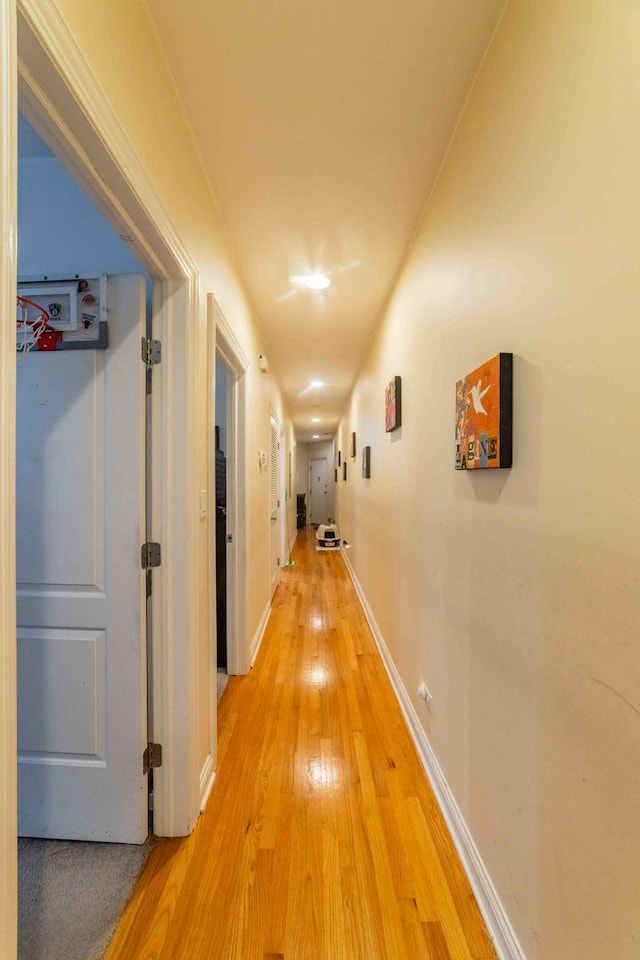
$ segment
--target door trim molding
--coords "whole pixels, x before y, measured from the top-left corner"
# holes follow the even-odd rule
[[[271,601],[269,600],[264,609],[257,627],[255,634],[251,643],[250,654],[250,664],[252,668],[262,643],[272,611]]]
[[[227,670],[229,674],[248,674],[251,664],[250,645],[246,630],[247,567],[247,546],[248,530],[246,506],[247,497],[246,418],[246,372],[249,366],[249,359],[228,322],[213,293],[209,293],[207,298],[208,326],[215,339],[213,346],[211,389],[215,392],[215,357],[218,352],[231,370],[232,382],[228,398],[227,423],[227,472],[234,480],[227,490],[227,528],[233,537],[233,549],[227,553]],[[215,491],[215,422],[212,416],[210,439],[210,489]],[[211,524],[210,545],[211,568],[215,572],[215,524]],[[211,618],[210,641],[212,645],[211,649],[216,650],[216,621],[215,608]],[[216,679],[214,676],[212,693],[214,710],[217,703]],[[215,597],[215,575],[213,578],[211,597]]]
[[[20,107],[28,118],[35,112],[39,127],[46,141],[71,169],[73,174],[89,192],[109,221],[121,232],[123,226],[133,238],[132,249],[155,276],[170,277],[178,273],[187,279],[198,271],[122,125],[95,76],[82,50],[78,45],[54,0],[18,0],[18,71],[20,79],[19,97]]]
[[[281,462],[282,432],[282,426],[280,418],[271,405],[269,405],[269,429],[268,478],[269,500],[269,600],[272,600],[280,580],[280,569],[284,561],[282,530],[282,466]],[[271,454],[272,432],[275,428],[277,447],[275,460],[277,473],[276,478],[276,488],[279,504],[276,518],[272,516],[271,505],[272,459]],[[277,546],[278,562],[275,568],[271,567],[274,553],[274,537]]]
[[[15,300],[17,261],[17,97],[16,88],[17,66],[16,11],[15,0],[5,0],[0,6],[0,142],[4,145],[0,155],[0,220],[4,241],[0,248],[0,460],[2,475],[0,479],[0,955],[11,959],[17,955],[17,718],[16,695],[16,612],[15,531],[15,451],[16,419],[15,396],[16,360],[15,333],[12,320]]]
[[[152,538],[163,544],[163,565],[155,571],[152,599],[153,719],[153,738],[163,745],[164,765],[154,772],[154,832],[161,836],[184,836],[191,832],[199,815],[201,771],[197,752],[198,710],[198,641],[196,626],[198,622],[197,581],[197,518],[189,505],[197,503],[193,478],[193,459],[195,443],[194,378],[187,375],[194,362],[193,328],[198,311],[196,285],[175,280],[160,281],[160,308],[154,315],[154,334],[163,342],[163,361],[154,369],[153,460],[157,466],[152,475]]]
[[[154,582],[153,727],[164,746],[165,763],[154,776],[155,833],[166,836],[187,835],[194,826],[199,812],[199,767],[197,753],[197,639],[198,611],[197,588],[197,496],[194,457],[196,441],[196,378],[188,375],[196,367],[199,306],[199,272],[118,118],[53,0],[19,0],[18,27],[20,104],[27,118],[34,121],[47,142],[67,165],[115,229],[132,237],[131,249],[157,280],[164,281],[160,324],[167,348],[160,368],[162,423],[154,425],[154,432],[163,434],[154,502],[159,511],[151,522],[164,548],[164,574]]]

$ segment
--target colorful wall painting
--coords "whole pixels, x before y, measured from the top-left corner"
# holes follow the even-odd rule
[[[385,388],[385,432],[392,432],[401,426],[401,376],[394,376]]]
[[[500,353],[470,373],[456,384],[456,422],[455,433],[456,453],[455,466],[457,470],[507,468],[512,466],[512,435],[513,353]]]

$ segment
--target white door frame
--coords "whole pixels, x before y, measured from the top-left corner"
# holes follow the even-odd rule
[[[270,416],[269,423],[270,427],[269,444],[269,496],[271,496],[271,433],[272,421],[275,426],[278,447],[276,459],[277,471],[277,481],[278,517],[274,520],[270,510],[269,515],[270,520],[269,527],[269,596],[271,601],[279,582],[279,568],[284,564],[282,525],[282,512],[283,508],[282,493],[282,427],[280,419],[274,409],[270,407]],[[278,571],[274,574],[272,570],[272,560],[274,549],[274,538],[277,545],[278,555]]]
[[[2,236],[8,239],[0,246],[0,472],[0,651],[0,956],[10,959],[17,955],[17,723],[16,690],[16,612],[15,533],[15,439],[16,429],[15,386],[16,368],[15,335],[12,321],[15,299],[17,263],[16,239],[17,203],[17,106],[16,102],[17,54],[15,0],[5,0],[0,5],[0,176],[0,226]]]
[[[288,446],[284,427],[281,423],[279,440],[280,444],[280,461],[279,465],[280,477],[280,488],[279,492],[280,500],[280,539],[281,543],[280,550],[281,566],[285,565],[289,559],[290,553],[290,547],[288,534],[288,506],[287,491],[288,467],[287,458]]]
[[[232,537],[232,543],[227,546],[227,670],[229,674],[248,674],[250,667],[250,646],[246,628],[246,565],[247,547],[246,494],[246,374],[250,361],[211,292],[207,299],[209,331],[214,333],[209,363],[210,375],[210,389],[215,399],[215,354],[220,354],[230,370],[227,398],[226,446],[227,474],[234,481],[227,484],[227,531]],[[215,490],[215,400],[210,413],[209,452],[210,490]],[[210,594],[214,612],[211,617],[210,641],[212,653],[217,650],[215,606],[215,561],[210,564]],[[210,524],[210,556],[215,559],[215,522]],[[217,702],[216,679],[214,675],[212,693],[213,713]]]
[[[197,548],[198,494],[194,467],[196,378],[188,374],[197,366],[198,269],[181,239],[85,58],[52,0],[18,0],[18,62],[20,106],[118,232],[131,238],[132,250],[156,280],[155,334],[163,339],[163,361],[154,374],[154,427],[153,536],[163,544],[163,565],[154,577],[153,612],[153,733],[163,746],[164,765],[154,776],[155,831],[164,836],[186,835],[192,830],[199,813],[199,775],[197,751]],[[12,444],[16,426],[9,395],[1,434]],[[4,125],[9,155],[17,146],[16,111]],[[13,503],[13,470],[7,467],[0,487]],[[16,49],[3,25],[2,37],[15,69]],[[1,6],[3,18],[10,24],[16,0],[6,0]],[[3,227],[15,218],[15,195],[4,215]],[[3,543],[13,544],[12,527],[7,527]],[[12,393],[11,378],[3,378],[3,388]],[[2,271],[11,281],[11,267],[8,261]],[[2,276],[2,290],[14,289]],[[1,470],[12,461],[3,458]]]

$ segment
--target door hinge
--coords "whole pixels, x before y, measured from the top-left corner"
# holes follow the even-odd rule
[[[161,341],[149,338],[143,337],[141,339],[141,357],[143,362],[148,365],[153,365],[161,363]]]
[[[151,769],[155,769],[162,766],[162,745],[157,743],[149,743],[143,754],[143,775],[146,775]]]
[[[143,569],[147,569],[161,566],[161,547],[160,543],[152,542],[145,542],[141,547],[141,565]]]

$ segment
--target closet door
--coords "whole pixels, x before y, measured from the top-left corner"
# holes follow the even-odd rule
[[[143,769],[143,752],[147,743],[146,716],[145,576],[140,564],[145,525],[145,371],[140,344],[145,331],[145,290],[142,276],[115,276],[108,279],[109,347],[105,350],[75,350],[28,354],[18,369],[17,506],[19,831],[24,836],[141,843],[147,837],[147,787]]]

